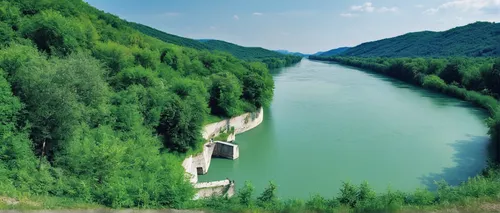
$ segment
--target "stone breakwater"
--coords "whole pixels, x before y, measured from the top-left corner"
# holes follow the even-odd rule
[[[198,183],[198,175],[202,175],[207,173],[209,168],[212,157],[218,157],[231,159],[235,159],[239,157],[239,149],[237,145],[230,143],[219,141],[209,142],[204,144],[202,153],[194,156],[192,155],[185,159],[182,164],[191,182],[198,191],[194,199],[208,197],[209,197],[215,194],[226,194],[231,197],[234,193],[234,183],[228,180],[208,182],[206,183]],[[230,135],[227,141],[231,141],[235,140],[235,134],[239,134],[250,130],[258,126],[263,120],[264,113],[261,107],[257,112],[247,113],[231,118],[207,125],[203,129],[203,138],[208,141],[212,138],[217,136],[224,131],[228,131],[234,128],[234,134]]]

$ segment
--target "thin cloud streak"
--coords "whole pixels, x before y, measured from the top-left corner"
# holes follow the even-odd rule
[[[435,14],[441,11],[451,9],[455,9],[463,12],[474,11],[483,12],[483,13],[489,10],[495,10],[495,9],[500,11],[500,0],[457,0],[453,1],[450,1],[442,4],[437,7],[427,9],[422,13],[429,15]]]

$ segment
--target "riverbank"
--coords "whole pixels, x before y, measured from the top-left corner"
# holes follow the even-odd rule
[[[204,144],[202,153],[195,155],[190,155],[183,161],[182,165],[191,182],[195,187],[197,191],[195,198],[196,199],[217,195],[226,194],[230,196],[234,195],[235,187],[231,181],[221,183],[221,181],[215,181],[204,183],[198,183],[198,175],[202,175],[208,173],[212,157],[222,157],[231,159],[235,159],[239,157],[239,153],[238,146],[233,144],[221,142],[211,142],[211,140],[224,133],[230,132],[229,136],[224,141],[233,141],[236,139],[235,135],[246,132],[256,127],[262,123],[264,115],[263,108],[261,108],[256,112],[246,113],[238,116],[210,124],[204,126],[202,136],[208,142]],[[218,148],[223,146],[231,148]]]

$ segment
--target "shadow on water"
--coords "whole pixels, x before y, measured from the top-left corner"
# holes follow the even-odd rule
[[[419,178],[422,184],[426,186],[430,190],[438,190],[435,181],[445,180],[449,185],[458,185],[470,177],[473,177],[479,174],[485,166],[488,158],[486,149],[491,150],[490,147],[489,137],[485,136],[468,136],[468,138],[464,140],[460,140],[454,143],[449,144],[456,152],[453,157],[453,160],[456,165],[455,167],[445,168],[439,173],[430,173]]]

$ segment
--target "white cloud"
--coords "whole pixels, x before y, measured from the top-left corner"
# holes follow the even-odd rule
[[[377,12],[385,13],[386,12],[396,12],[400,9],[397,7],[389,7],[391,8],[387,7],[382,7],[378,9],[377,8]]]
[[[340,16],[348,18],[355,17],[357,16],[357,14],[349,13],[341,13]]]
[[[399,11],[399,8],[397,7],[384,7],[386,6],[380,7],[378,8],[373,5],[373,3],[369,2],[365,2],[364,4],[360,5],[353,5],[350,7],[350,11],[356,12],[354,13],[344,13],[340,14],[341,16],[346,17],[350,17],[357,16],[357,13],[365,12],[370,13],[375,12],[384,13],[391,12],[395,12]]]
[[[362,5],[355,5],[351,6],[351,10],[353,11],[366,12],[372,12],[376,9],[375,8],[371,2],[367,2]]]
[[[416,8],[424,8],[424,5],[420,4],[418,4],[413,6]]]
[[[259,12],[254,12],[253,15],[256,16],[261,16],[264,14]]]
[[[234,15],[233,17],[235,20],[239,20],[239,16],[238,15]]]
[[[429,15],[434,14],[438,12],[438,9],[434,8],[430,8],[426,10],[422,13],[424,14],[428,14]]]
[[[450,9],[455,9],[463,12],[474,11],[484,12],[486,10],[490,11],[493,10],[500,10],[500,0],[457,0],[453,1],[450,1],[440,5],[439,6],[434,8],[430,8],[424,11],[424,14],[434,14],[440,11]]]

